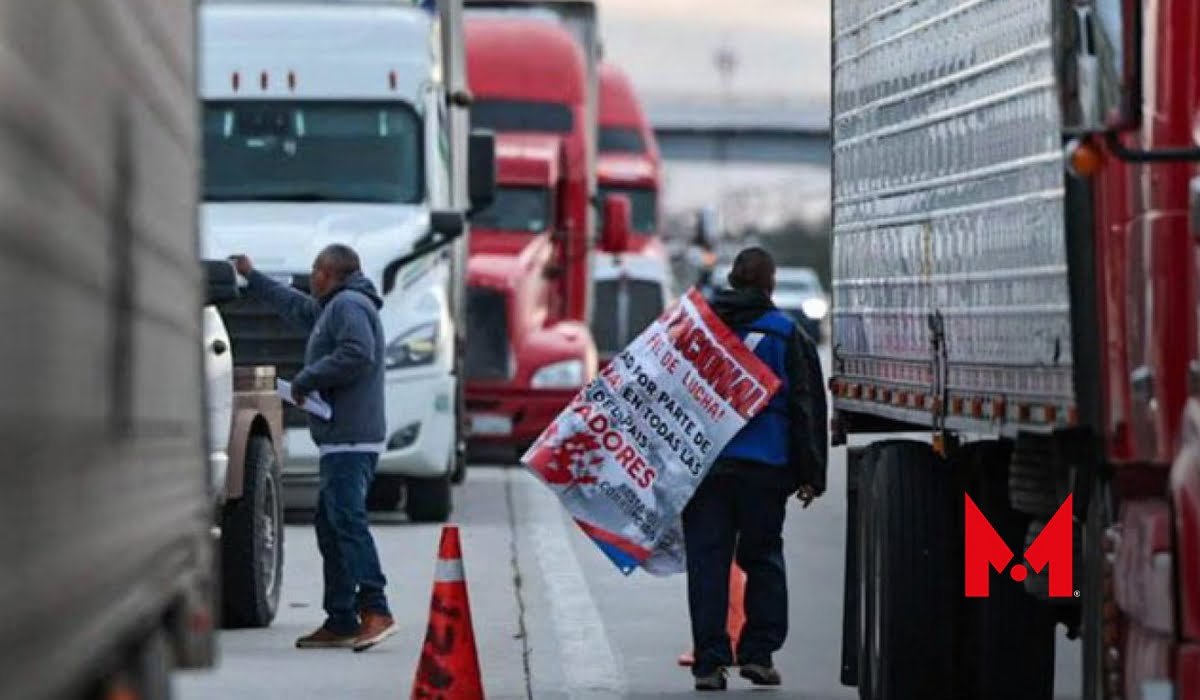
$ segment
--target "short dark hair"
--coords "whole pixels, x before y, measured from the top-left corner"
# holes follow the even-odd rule
[[[761,247],[750,247],[739,252],[727,277],[727,281],[733,289],[757,289],[768,292],[772,289],[776,267],[771,254]]]
[[[358,254],[349,246],[342,244],[329,244],[318,254],[318,263],[328,265],[332,270],[341,279],[361,270],[361,263]]]

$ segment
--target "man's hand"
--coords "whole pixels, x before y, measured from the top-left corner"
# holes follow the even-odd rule
[[[808,484],[804,484],[799,489],[796,494],[797,499],[803,504],[803,508],[809,507],[816,496],[816,491],[814,487]]]
[[[294,403],[299,407],[303,407],[306,399],[304,392],[293,383],[291,386],[291,393]]]
[[[251,260],[248,256],[239,254],[237,255],[230,256],[229,260],[232,262],[238,274],[247,278],[254,268]]]

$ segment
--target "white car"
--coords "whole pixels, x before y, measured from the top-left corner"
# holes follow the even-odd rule
[[[826,325],[830,309],[829,299],[822,287],[819,277],[813,269],[805,267],[778,267],[776,273],[776,288],[772,300],[779,309],[790,314],[815,343],[820,344],[824,339]],[[721,265],[715,269],[712,278],[712,285],[716,288],[728,288],[727,277],[730,270],[730,265]]]

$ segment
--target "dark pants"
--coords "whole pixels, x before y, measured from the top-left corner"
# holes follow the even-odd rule
[[[747,577],[744,600],[746,621],[736,651],[737,663],[771,665],[773,655],[784,643],[788,624],[788,599],[782,533],[789,487],[773,479],[749,478],[745,475],[718,471],[704,480],[683,512],[688,574],[688,591],[695,659],[693,674],[710,675],[717,667],[733,665],[735,659],[727,629],[730,569],[734,556]]]
[[[374,542],[368,528],[366,501],[367,492],[374,475],[379,455],[362,452],[350,452],[321,455],[319,465],[320,484],[315,525],[319,549],[323,560],[324,587],[323,606],[327,614],[326,627],[339,634],[354,634],[359,629],[359,610],[390,614],[384,593],[385,581]]]

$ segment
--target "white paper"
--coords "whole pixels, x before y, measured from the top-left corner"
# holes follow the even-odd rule
[[[327,421],[332,419],[332,410],[329,404],[324,401],[316,391],[312,391],[307,396],[304,403],[300,408],[303,410]],[[283,379],[277,379],[277,394],[286,402],[295,405],[292,395],[290,382]]]

